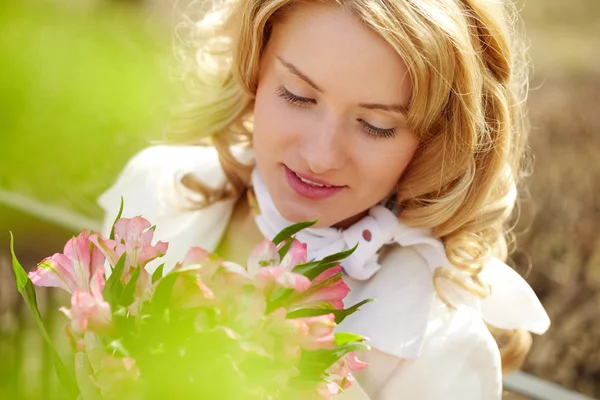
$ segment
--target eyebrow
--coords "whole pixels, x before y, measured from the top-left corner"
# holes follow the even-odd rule
[[[408,109],[404,106],[400,104],[395,105],[391,105],[377,104],[367,103],[369,104],[359,104],[359,108],[360,107],[372,110],[381,110],[399,113],[406,116],[408,113]]]
[[[318,92],[323,93],[325,92],[294,65],[278,56],[276,57],[282,65],[290,72],[305,82]],[[365,108],[371,110],[380,110],[399,113],[406,116],[408,112],[407,107],[401,104],[390,105],[371,103],[361,103],[358,107]]]
[[[290,72],[298,77],[304,81],[308,84],[314,89],[323,94],[323,90],[316,85],[313,81],[300,71],[297,67],[278,56],[277,58],[283,66],[285,66],[289,71]]]

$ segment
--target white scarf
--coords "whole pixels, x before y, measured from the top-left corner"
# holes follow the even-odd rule
[[[318,259],[353,247],[358,243],[358,247],[354,253],[341,264],[346,272],[353,280],[364,281],[370,279],[381,267],[378,262],[378,252],[384,244],[396,243],[402,246],[413,246],[427,262],[432,273],[438,267],[453,268],[446,256],[443,242],[431,236],[430,230],[410,227],[398,221],[394,213],[380,204],[370,209],[368,215],[347,229],[325,228],[311,228],[303,230],[296,235],[297,239],[307,244],[309,259]],[[534,292],[524,279],[515,271],[499,259],[492,257],[478,277],[493,288],[492,293],[480,302],[473,296],[451,285],[447,285],[446,297],[460,303],[465,303],[480,309],[483,319],[488,323],[501,329],[525,329],[538,334],[545,332],[550,324],[549,318]],[[281,216],[274,204],[256,167],[252,175],[252,181],[260,212],[255,218],[258,228],[264,236],[271,239],[284,228],[292,224]]]

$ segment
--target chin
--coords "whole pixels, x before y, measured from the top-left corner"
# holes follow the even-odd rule
[[[303,207],[299,207],[298,203],[277,204],[276,202],[276,206],[280,214],[288,221],[295,223],[305,221],[310,221],[318,219],[318,222],[312,227],[318,228],[332,226],[330,219],[322,217],[318,211],[314,210],[308,210]]]

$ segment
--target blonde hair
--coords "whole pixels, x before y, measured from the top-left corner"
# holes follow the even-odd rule
[[[506,225],[515,205],[527,130],[524,106],[527,90],[527,66],[524,48],[517,32],[517,19],[513,4],[507,0],[312,0],[321,3],[334,3],[342,6],[383,37],[403,58],[408,65],[413,86],[413,94],[408,113],[409,126],[421,141],[416,154],[398,183],[397,200],[402,209],[400,218],[409,225],[428,228],[445,243],[448,258],[456,268],[452,270],[439,268],[434,273],[436,288],[441,280],[449,280],[476,295],[484,298],[490,291],[477,277],[490,255],[506,260],[509,231]],[[216,146],[232,190],[212,197],[237,196],[246,188],[250,168],[237,162],[230,152],[230,145],[251,140],[252,108],[258,82],[259,62],[275,20],[284,17],[298,1],[290,0],[222,0],[198,11],[198,18],[183,24],[186,34],[182,42],[183,80],[195,83],[191,91],[191,100],[176,110],[168,130],[168,140],[173,143],[202,144],[211,143]],[[528,332],[502,332],[492,329],[502,350],[504,371],[519,368],[529,348]],[[189,183],[200,191],[206,192],[199,183]]]

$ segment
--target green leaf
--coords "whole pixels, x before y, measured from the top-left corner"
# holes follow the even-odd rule
[[[122,196],[121,195],[121,199],[120,206],[118,214],[113,223],[111,230],[109,239],[112,240],[114,240],[114,231],[116,222],[121,218],[124,206],[124,200]]]
[[[322,273],[328,269],[339,265],[340,263],[337,261],[326,262],[321,261],[317,262],[313,262],[296,266],[293,270],[293,272],[303,275],[312,281],[314,279]]]
[[[305,221],[294,224],[289,226],[285,228],[279,233],[275,237],[272,241],[275,245],[279,245],[282,241],[289,238],[294,235],[300,231],[309,227],[317,223],[318,219],[313,221]]]
[[[325,271],[330,268],[339,265],[340,261],[348,257],[355,251],[358,246],[358,242],[353,248],[327,256],[321,260],[316,260],[308,263],[297,265],[293,270],[293,272],[303,275],[312,280]]]
[[[316,378],[320,376],[337,361],[350,352],[364,350],[370,350],[370,346],[361,342],[351,342],[345,344],[342,346],[329,350],[320,350],[303,352],[299,368],[302,372],[303,377],[312,378],[310,377]]]
[[[125,287],[119,299],[118,304],[126,307],[132,304],[134,300],[134,293],[137,282],[141,273],[141,267],[136,267],[129,281]]]
[[[365,337],[352,333],[344,332],[334,333],[334,343],[339,347],[341,347],[349,343],[356,342],[363,342],[367,339]]]
[[[53,354],[53,359],[56,371],[60,381],[63,386],[69,393],[73,397],[77,396],[78,391],[74,377],[68,370],[58,355],[51,339],[48,334],[37,306],[37,300],[34,286],[27,274],[15,255],[14,248],[14,238],[12,232],[10,232],[10,249],[12,257],[12,265],[16,280],[16,285],[19,292],[21,294],[32,314],[36,323]]]
[[[366,299],[348,308],[343,310],[329,309],[302,309],[291,312],[287,314],[287,318],[298,318],[314,316],[324,315],[332,313],[335,315],[335,320],[336,324],[340,324],[345,318],[359,310],[361,306],[375,300],[373,299]]]
[[[117,353],[125,357],[130,357],[130,353],[127,350],[123,344],[121,339],[117,339],[110,342],[107,347],[112,350],[113,350]]]
[[[314,261],[303,264],[299,264],[295,266],[292,272],[304,275],[305,272],[319,265],[321,261],[317,260],[318,261]]]
[[[162,278],[163,275],[164,263],[163,263],[155,270],[152,276],[152,282],[153,284],[157,281]]]
[[[158,313],[164,311],[169,305],[172,295],[175,282],[179,275],[186,273],[195,273],[200,268],[200,264],[193,264],[168,273],[161,279],[156,288],[153,295],[152,300],[151,313]]]
[[[357,241],[357,243],[353,248],[337,253],[330,255],[326,257],[321,260],[322,263],[336,262],[337,261],[338,262],[350,256],[357,248],[359,243]]]
[[[331,364],[345,356],[347,353],[363,350],[370,350],[370,346],[362,342],[352,342],[346,344],[331,351],[333,360]]]
[[[291,247],[293,243],[293,236],[286,241],[286,242],[278,251],[281,261],[282,260],[288,252]]]
[[[103,291],[103,298],[110,304],[112,309],[116,307],[124,288],[123,283],[121,279],[122,278],[126,260],[126,253],[123,253],[119,260],[112,271],[112,273],[107,282]]]
[[[40,328],[45,339],[51,347],[53,345],[50,338],[47,333],[37,306],[36,293],[33,285],[26,272],[16,257],[14,250],[14,239],[11,231],[10,234],[11,240],[10,245],[10,249],[12,257],[12,265],[16,280],[17,289],[24,299],[33,315],[36,322]]]

